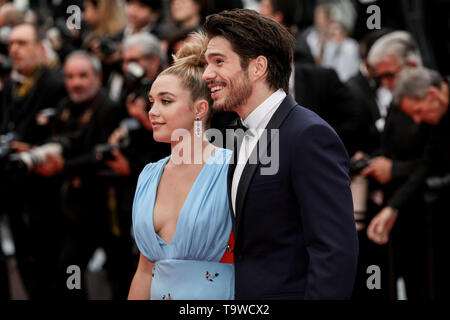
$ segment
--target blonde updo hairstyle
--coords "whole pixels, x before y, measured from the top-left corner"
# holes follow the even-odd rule
[[[201,78],[206,67],[206,61],[204,55],[208,41],[206,35],[202,32],[192,32],[189,37],[190,41],[185,43],[173,57],[174,61],[172,65],[160,73],[159,76],[166,75],[175,75],[180,79],[182,84],[190,93],[192,103],[202,99],[206,100],[208,103],[208,114],[205,120],[205,126],[209,127],[212,116],[213,110],[212,106],[213,102],[210,90],[208,87],[208,83]]]

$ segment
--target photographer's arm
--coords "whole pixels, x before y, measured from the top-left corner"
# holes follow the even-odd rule
[[[420,163],[420,159],[415,159],[413,160],[409,160],[403,161],[397,160],[393,161],[392,168],[392,179],[405,178],[409,176],[410,176],[411,172],[414,172],[416,168]]]
[[[431,154],[433,146],[429,145],[426,150],[424,158],[419,163],[409,178],[394,194],[388,203],[388,205],[373,218],[367,230],[367,234],[370,240],[378,244],[386,244],[389,239],[389,234],[395,223],[398,215],[398,210],[405,206],[410,200],[416,197],[420,197],[423,190],[425,180],[428,175],[431,163]]]
[[[42,176],[47,177],[53,176],[63,171],[64,167],[64,158],[58,155],[56,155],[48,154],[46,157],[46,161],[40,165],[35,168],[35,173]]]
[[[29,151],[32,147],[32,145],[24,142],[17,141],[13,141],[11,144],[12,149],[17,152],[25,152]]]
[[[127,158],[118,150],[114,150],[110,153],[113,155],[114,159],[115,160],[111,160],[105,161],[105,164],[112,169],[118,174],[122,176],[129,176],[131,173],[130,164]]]

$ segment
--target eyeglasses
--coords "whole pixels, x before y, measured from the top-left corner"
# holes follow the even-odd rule
[[[401,71],[402,67],[399,67],[398,69],[392,72],[387,72],[379,74],[375,74],[373,77],[376,82],[381,83],[382,80],[384,79],[391,80],[395,79],[395,78],[400,71]]]

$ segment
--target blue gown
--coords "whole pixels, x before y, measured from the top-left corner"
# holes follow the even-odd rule
[[[175,233],[170,243],[166,243],[155,231],[153,223],[153,213],[157,189],[161,176],[170,156],[155,163],[150,163],[144,168],[139,177],[133,205],[133,228],[136,243],[141,253],[154,264],[150,296],[151,300],[166,299],[189,300],[226,300],[234,298],[234,268],[232,264],[219,262],[226,250],[232,227],[227,191],[227,174],[228,164],[231,158],[231,151],[224,149],[218,149],[210,157],[203,167],[193,185],[180,211]]]

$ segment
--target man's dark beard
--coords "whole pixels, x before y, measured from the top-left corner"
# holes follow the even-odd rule
[[[244,77],[241,81],[241,78],[235,87],[232,82],[231,82],[229,87],[233,89],[233,92],[225,98],[225,101],[220,105],[216,105],[216,102],[214,102],[213,108],[218,111],[234,111],[239,107],[246,104],[248,100],[252,93],[252,88],[249,82],[248,72],[247,69],[244,73]]]

